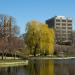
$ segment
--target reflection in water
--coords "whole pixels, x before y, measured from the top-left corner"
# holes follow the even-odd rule
[[[28,65],[26,66],[11,67],[4,68],[0,68],[0,75],[75,75],[75,60],[30,60]]]
[[[54,75],[54,64],[52,60],[35,60],[29,64],[29,69],[30,75]],[[34,63],[34,64],[33,65],[33,63]]]
[[[16,69],[14,67],[14,70],[12,66],[12,68],[8,67],[9,68],[1,68],[0,71],[0,75],[16,75]]]
[[[28,72],[23,68],[25,67],[10,67],[6,68],[0,68],[0,75],[27,75],[29,74],[25,74]]]
[[[65,61],[69,63],[61,63],[63,64],[57,63],[59,64],[55,63],[55,75],[75,75],[75,63],[71,63],[71,62],[75,62],[75,60],[66,61],[68,60]]]

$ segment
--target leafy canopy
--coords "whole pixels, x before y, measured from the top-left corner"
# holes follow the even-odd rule
[[[35,55],[37,53],[42,53],[53,54],[54,50],[54,33],[53,29],[48,28],[48,25],[46,24],[41,23],[36,21],[32,21],[28,23],[27,24],[25,38],[25,42],[30,50],[31,53]]]

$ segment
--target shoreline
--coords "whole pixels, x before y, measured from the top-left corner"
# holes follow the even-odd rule
[[[75,59],[75,57],[52,57],[46,56],[48,57],[31,57],[27,58],[30,60],[39,59],[49,59],[58,60],[62,60],[67,59],[65,60],[70,59]]]
[[[11,61],[12,60],[8,61],[10,60],[0,60],[0,67],[12,67],[17,66],[28,65],[28,60],[23,60],[15,61],[17,60],[13,61],[15,60]]]

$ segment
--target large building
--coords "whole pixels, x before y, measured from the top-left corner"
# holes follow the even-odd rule
[[[67,43],[65,42],[69,43],[67,42],[72,43],[72,18],[71,17],[59,16],[55,16],[50,19],[46,20],[46,25],[47,23],[49,28],[54,28],[55,32],[55,35],[56,39],[55,37],[56,43],[61,43],[62,41],[62,43],[64,42]]]

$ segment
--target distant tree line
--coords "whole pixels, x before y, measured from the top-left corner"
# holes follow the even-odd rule
[[[19,36],[18,38],[18,35],[20,31],[18,26],[17,26],[15,18],[14,18],[11,16],[4,15],[0,15],[0,53],[2,57],[3,60],[3,56],[11,55],[13,55],[11,56],[16,55],[16,51],[22,48],[23,40],[23,38],[22,40]]]

